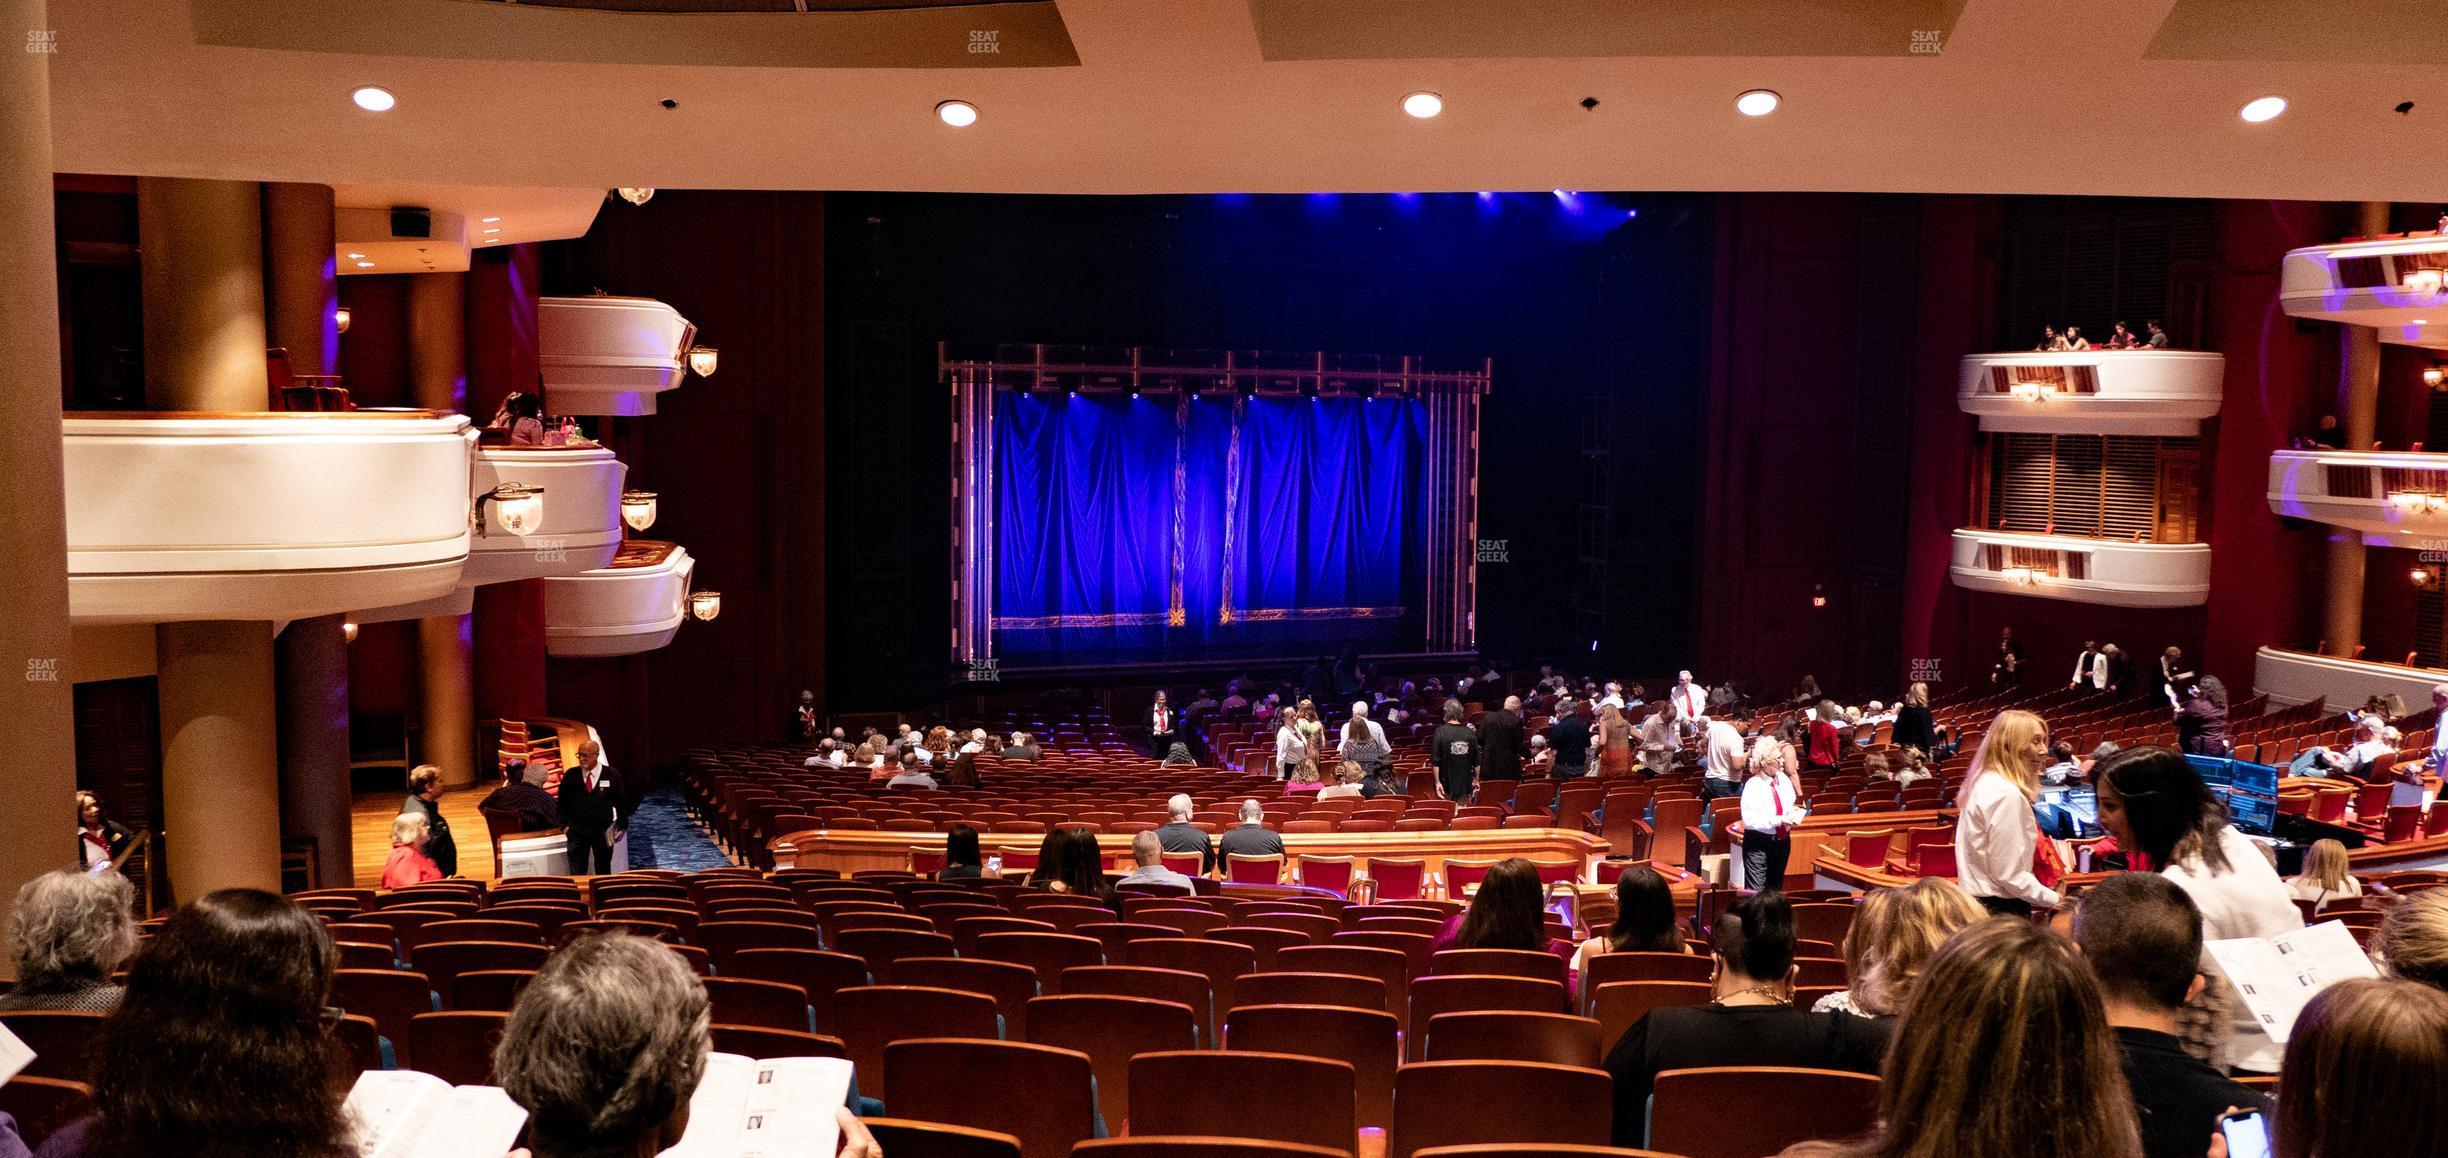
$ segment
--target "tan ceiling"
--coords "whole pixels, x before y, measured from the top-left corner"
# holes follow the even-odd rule
[[[64,171],[313,180],[349,184],[809,188],[1075,192],[1546,189],[1853,190],[2429,200],[2448,198],[2448,62],[2435,0],[2048,0],[1788,0],[1790,27],[1769,20],[1770,0],[1088,0],[873,12],[637,15],[439,0],[54,0],[53,116],[57,166]],[[1784,93],[1784,110],[1754,121],[1732,111],[1736,93],[1763,85]],[[2244,101],[2273,92],[2294,102],[2278,122],[2247,126],[2235,114]],[[930,110],[953,96],[977,103],[984,119],[966,131],[940,127]],[[1446,115],[1423,123],[1401,115],[1398,98],[1423,87],[1446,97]],[[393,88],[400,107],[382,115],[355,110],[346,93],[366,82]],[[838,66],[803,68],[756,56],[776,38]],[[587,21],[583,51],[538,32],[540,19]],[[1923,18],[1939,31],[1935,55],[1911,51]],[[2299,57],[2308,18],[2318,30],[2316,60]],[[1003,52],[971,53],[980,31]]]

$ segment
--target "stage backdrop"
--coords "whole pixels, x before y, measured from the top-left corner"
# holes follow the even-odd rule
[[[997,392],[993,402],[992,499],[993,652],[1009,665],[1181,660],[1300,644],[1416,649],[1422,640],[1426,510],[1423,404],[1409,399],[1264,397]]]

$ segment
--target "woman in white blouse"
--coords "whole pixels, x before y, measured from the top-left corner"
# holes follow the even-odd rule
[[[2048,730],[2042,718],[2026,710],[2002,711],[1989,726],[1967,774],[1956,831],[1958,878],[1965,891],[1992,913],[2027,916],[2036,908],[2055,908],[2059,894],[2039,881],[2034,871],[2039,832],[2032,806],[2038,794],[2038,776],[2048,752]]]
[[[1792,746],[1765,734],[1754,744],[1741,794],[1745,886],[1756,890],[1781,889],[1791,849],[1791,827],[1807,815],[1789,772],[1793,765]]]
[[[2229,824],[2226,811],[2185,758],[2171,748],[2148,746],[2126,749],[2101,760],[2094,768],[2100,825],[2116,838],[2133,868],[2161,873],[2186,891],[2202,913],[2204,940],[2273,937],[2304,926],[2284,881],[2258,847]],[[2282,1050],[2265,1035],[2243,1003],[2230,997],[2232,1035],[2225,1041],[2227,1065],[2257,1073],[2277,1073]],[[2202,972],[2219,977],[2214,960],[2204,951]]]

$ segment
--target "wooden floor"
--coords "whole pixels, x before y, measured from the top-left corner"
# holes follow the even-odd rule
[[[401,791],[357,795],[352,805],[352,848],[356,886],[372,887],[378,884],[391,847],[389,836],[391,822],[406,799]],[[496,873],[487,829],[477,807],[490,788],[446,792],[440,803],[445,820],[449,823],[458,851],[458,876],[475,879],[491,879]],[[329,887],[345,882],[324,882]]]

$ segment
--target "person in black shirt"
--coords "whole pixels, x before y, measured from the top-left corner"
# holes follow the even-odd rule
[[[428,839],[424,851],[446,877],[457,875],[457,861],[455,841],[438,803],[444,792],[441,768],[425,763],[413,769],[408,776],[408,799],[403,803],[402,812],[422,812],[428,820]]]
[[[1519,780],[1528,744],[1521,715],[1522,705],[1519,696],[1506,696],[1500,708],[1483,714],[1479,727],[1481,765],[1480,779]]]
[[[2198,971],[2203,936],[2201,911],[2181,887],[2157,873],[2128,873],[2116,875],[2081,893],[2073,922],[2074,939],[2099,979],[2107,1020],[2114,1028],[2126,1078],[2136,1107],[2145,1158],[2199,1158],[2222,1113],[2232,1107],[2271,1111],[2270,1099],[2184,1052],[2178,1033],[2180,1009],[2205,983]]]
[[[1210,836],[1190,821],[1195,806],[1188,794],[1176,794],[1167,800],[1168,823],[1154,830],[1164,851],[1178,853],[1197,852],[1202,855],[1201,873],[1212,873],[1216,863],[1216,856]]]
[[[1263,805],[1255,797],[1243,800],[1239,808],[1238,825],[1223,832],[1217,839],[1218,856],[1240,855],[1245,856],[1284,856],[1285,849],[1280,836],[1264,825]]]
[[[481,813],[509,817],[518,825],[518,831],[538,831],[559,826],[558,803],[554,796],[540,787],[548,774],[542,766],[513,759],[503,769],[504,784],[478,804]]]
[[[946,833],[945,864],[936,874],[937,880],[976,879],[984,876],[985,868],[980,846],[979,834],[973,826],[955,823]]]
[[[1639,1148],[1647,1143],[1648,1102],[1656,1076],[1665,1070],[1721,1066],[1787,1066],[1878,1073],[1888,1036],[1887,1023],[1848,1015],[1807,1012],[1792,1006],[1796,933],[1791,908],[1782,891],[1747,896],[1718,917],[1712,932],[1716,966],[1712,1002],[1707,1006],[1654,1009],[1615,1042],[1604,1063],[1614,1082],[1613,1140],[1616,1146]],[[1774,1112],[1762,1105],[1741,1112]]]
[[[1559,780],[1582,777],[1586,773],[1589,754],[1589,730],[1578,714],[1577,705],[1566,697],[1557,703],[1552,721],[1546,734],[1549,746],[1555,754],[1550,776]]]
[[[1478,733],[1464,722],[1465,712],[1462,704],[1456,700],[1446,700],[1442,710],[1442,722],[1432,735],[1431,750],[1441,788],[1448,799],[1457,802],[1469,801],[1478,768],[1481,750]]]

